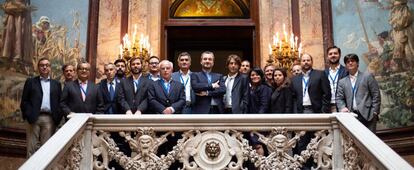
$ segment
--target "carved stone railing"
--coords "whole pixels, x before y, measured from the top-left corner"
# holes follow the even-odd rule
[[[410,165],[378,138],[355,119],[353,115],[348,113],[335,113],[333,114],[279,114],[207,115],[142,115],[138,116],[112,115],[74,114],[68,122],[29,159],[19,168],[24,170],[41,169],[107,169],[109,161],[115,162],[125,169],[167,169],[172,167],[191,170],[202,169],[258,169],[300,169],[307,165],[315,169],[414,169]],[[256,136],[260,142],[266,146],[269,154],[263,155],[258,153],[249,142],[250,136]],[[116,140],[112,139],[113,134],[129,145],[132,152],[131,156],[121,152]],[[310,140],[301,152],[292,152],[296,147],[307,136]]]

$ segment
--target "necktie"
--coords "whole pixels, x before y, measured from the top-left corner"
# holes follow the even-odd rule
[[[110,86],[109,92],[111,101],[113,101],[115,95],[115,91],[113,85],[113,81],[112,83],[111,81]]]
[[[85,87],[86,83],[81,83],[81,88],[80,86],[81,91],[82,99],[84,102],[86,98],[86,92]]]

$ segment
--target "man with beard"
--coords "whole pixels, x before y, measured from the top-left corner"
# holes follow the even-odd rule
[[[225,113],[242,114],[247,112],[247,107],[249,99],[248,97],[250,91],[249,86],[249,82],[246,75],[238,73],[241,65],[241,60],[239,56],[234,54],[228,56],[226,64],[228,69],[228,75],[224,77],[226,88],[226,92],[224,96]]]
[[[131,76],[122,80],[120,86],[118,100],[121,106],[121,110],[128,115],[139,115],[147,111],[148,103],[147,97],[148,95],[147,91],[149,86],[152,85],[150,80],[142,75],[142,58],[131,58],[130,61],[130,66]]]
[[[115,63],[116,70],[115,79],[117,83],[120,83],[121,80],[125,78],[126,70],[126,61],[122,59],[117,59],[116,61],[115,59],[114,65]]]
[[[66,115],[76,113],[85,113],[102,114],[104,110],[103,105],[103,100],[101,94],[99,92],[99,88],[94,82],[89,80],[90,72],[90,64],[86,62],[82,62],[77,65],[77,71],[78,79],[70,82],[66,83],[64,88],[62,94],[60,105],[64,114]]]
[[[328,60],[329,67],[325,69],[325,73],[329,80],[331,90],[331,94],[330,107],[331,112],[336,112],[338,111],[336,105],[335,99],[336,95],[337,87],[339,80],[347,76],[348,75],[348,71],[346,70],[344,66],[339,63],[341,54],[341,49],[338,47],[334,46],[327,48]]]
[[[301,113],[330,113],[330,107],[331,93],[328,79],[324,72],[320,70],[316,70],[312,68],[313,62],[312,56],[306,53],[302,55],[300,60],[302,68],[302,74],[293,77],[292,79],[291,88],[293,92],[293,99],[295,104],[294,107],[294,111]],[[312,132],[307,132],[299,141],[295,148],[293,150],[293,154],[300,154],[304,150],[305,150],[312,137]],[[306,168],[311,167],[313,163],[310,158],[309,161],[305,164]]]
[[[202,70],[201,72],[193,73],[191,76],[191,85],[193,89],[196,94],[196,100],[192,109],[192,113],[200,114],[211,114],[224,113],[223,95],[225,94],[226,90],[225,84],[221,74],[217,73],[213,73],[211,72],[214,65],[214,52],[206,51],[201,54],[201,62]]]
[[[190,71],[191,61],[191,57],[189,53],[187,52],[183,52],[178,55],[178,57],[177,61],[180,70],[176,72],[172,73],[172,79],[179,82],[184,85],[185,91],[186,104],[185,105],[182,111],[183,114],[191,114],[192,109],[191,108],[192,105],[195,101],[195,95],[193,90],[191,86],[191,76],[192,72]]]

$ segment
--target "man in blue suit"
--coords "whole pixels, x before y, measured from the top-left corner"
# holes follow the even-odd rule
[[[191,76],[192,72],[190,71],[191,61],[191,57],[189,53],[187,52],[183,52],[178,55],[178,57],[177,62],[179,67],[179,71],[172,73],[172,79],[179,82],[184,85],[186,103],[182,111],[183,114],[191,114],[191,109],[192,105],[195,101],[195,95],[193,90],[191,86]]]
[[[246,113],[249,99],[249,91],[250,93],[249,85],[249,81],[246,75],[240,73],[239,71],[241,63],[241,59],[238,55],[232,54],[228,56],[226,64],[228,69],[228,75],[224,77],[226,88],[226,94],[224,95],[225,113],[230,113],[237,114]]]
[[[153,85],[149,87],[148,97],[149,105],[153,111],[157,114],[166,114],[181,113],[182,108],[185,104],[185,96],[184,87],[179,81],[172,80],[171,76],[173,68],[173,63],[167,60],[160,61],[160,74],[161,78],[158,80],[152,83]]]
[[[201,54],[201,62],[202,70],[201,72],[193,73],[191,76],[191,85],[193,89],[196,94],[196,100],[192,109],[192,113],[211,114],[224,113],[224,109],[223,96],[226,92],[225,84],[221,74],[217,73],[213,73],[211,72],[214,65],[214,52],[206,51]]]
[[[117,94],[119,90],[119,86],[120,82],[117,82],[115,78],[116,71],[116,67],[113,63],[109,63],[104,65],[104,74],[106,75],[106,79],[101,80],[99,84],[99,92],[100,92],[104,102],[104,114],[121,114],[119,102],[118,104],[117,99]]]
[[[336,46],[332,46],[327,49],[327,56],[329,67],[325,68],[325,73],[328,77],[331,89],[331,93],[330,108],[331,112],[337,112],[338,110],[336,106],[335,98],[336,96],[337,88],[339,80],[340,80],[348,75],[348,72],[344,66],[339,63],[341,55],[341,50],[340,48]]]

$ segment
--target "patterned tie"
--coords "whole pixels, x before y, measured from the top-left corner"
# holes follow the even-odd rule
[[[81,87],[81,91],[82,99],[84,102],[86,99],[86,91],[84,87],[85,87],[86,83],[83,83],[82,81],[81,85],[80,89]]]

